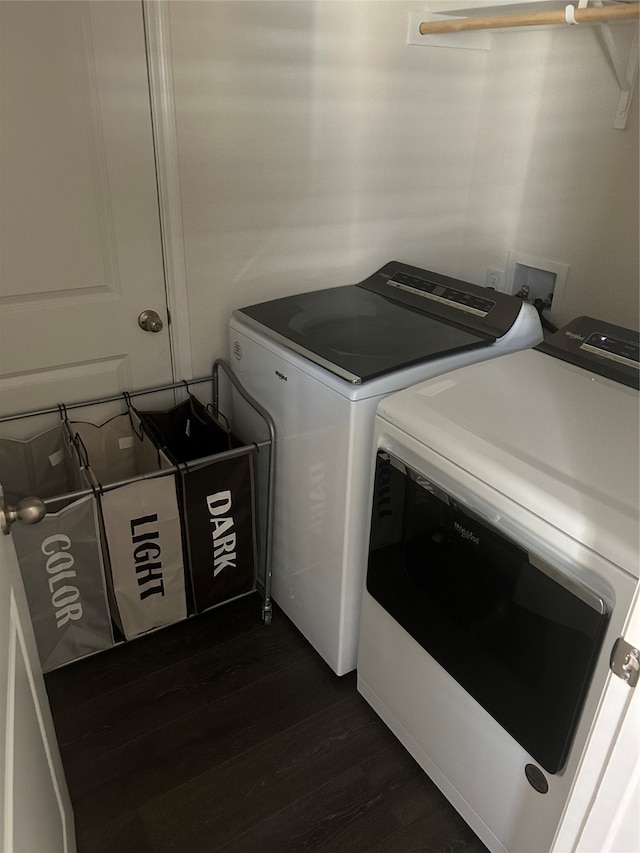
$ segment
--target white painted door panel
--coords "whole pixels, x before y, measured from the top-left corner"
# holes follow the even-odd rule
[[[1,0],[0,25],[2,146],[0,152],[0,408],[4,414],[154,385],[171,380],[171,364],[141,2],[8,2]],[[156,309],[165,323],[160,333],[141,331],[136,318],[145,309]]]
[[[0,760],[3,808],[0,817],[0,836],[3,853],[72,853],[76,850],[73,814],[63,770],[24,590],[11,537],[0,533],[0,733]]]
[[[596,717],[570,798],[551,853],[636,853],[640,848],[640,822],[638,815],[640,788],[640,684],[631,687],[616,675],[611,674]],[[637,588],[627,622],[621,635],[632,647],[640,648],[640,589]]]

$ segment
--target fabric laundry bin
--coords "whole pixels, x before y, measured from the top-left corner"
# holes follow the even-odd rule
[[[106,594],[105,573],[97,500],[92,494],[74,498],[72,494],[84,488],[63,423],[57,427],[43,432],[28,440],[0,439],[0,477],[6,504],[17,504],[22,498],[34,495],[46,501],[47,513],[37,525],[14,525],[12,534],[28,602],[42,669],[46,672],[85,655],[110,648],[114,642],[111,618]]]
[[[130,410],[100,425],[75,421],[67,424],[80,458],[82,476],[99,496],[102,530],[108,553],[107,586],[113,619],[126,640],[152,630],[186,618],[185,572],[181,524],[174,471],[161,472],[167,468],[173,468],[172,463],[144,432],[134,413]]]
[[[166,411],[136,411],[145,430],[172,463],[179,467],[180,499],[194,612],[199,613],[256,589],[257,564],[256,514],[253,448],[240,445],[229,430],[192,394],[188,399]]]

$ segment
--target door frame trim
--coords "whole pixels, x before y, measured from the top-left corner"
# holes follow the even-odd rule
[[[148,73],[161,236],[167,305],[170,317],[169,330],[174,379],[193,379],[193,369],[188,302],[188,293],[182,212],[171,49],[168,0],[142,0],[142,4]]]

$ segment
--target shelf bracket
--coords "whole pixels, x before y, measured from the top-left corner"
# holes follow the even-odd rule
[[[625,129],[628,115],[632,102],[632,97],[638,74],[639,58],[638,29],[636,28],[626,64],[623,61],[611,28],[608,24],[601,24],[600,31],[603,44],[612,64],[620,90],[619,98],[613,126],[617,129]]]

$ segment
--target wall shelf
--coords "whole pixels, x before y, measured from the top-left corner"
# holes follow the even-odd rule
[[[591,6],[588,0],[578,0],[573,4],[559,3],[554,0],[539,0],[539,2],[519,3],[458,9],[445,12],[416,11],[410,12],[408,43],[416,45],[482,50],[491,50],[493,32],[514,32],[523,27],[544,28],[559,26],[598,26],[602,44],[616,76],[620,91],[613,127],[620,129],[625,127],[638,72],[638,22],[640,18],[640,3],[635,0],[617,0],[611,3],[594,0]],[[626,60],[621,54],[612,26],[617,24],[635,25],[635,32]]]

